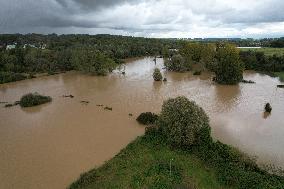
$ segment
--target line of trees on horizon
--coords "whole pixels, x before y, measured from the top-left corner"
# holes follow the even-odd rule
[[[166,57],[165,64],[168,70],[183,72],[191,70],[193,64],[199,64],[201,70],[208,69],[216,73],[216,78],[221,83],[234,84],[243,78],[237,73],[236,78],[223,82],[224,78],[230,78],[231,75],[225,76],[225,67],[232,68],[236,68],[236,70],[251,69],[259,71],[276,72],[284,71],[284,56],[276,55],[268,56],[261,52],[256,52],[250,51],[244,52],[240,52],[234,47],[240,45],[235,43],[213,42],[191,42],[185,40],[167,39],[158,39],[137,37],[106,35],[59,35],[53,34],[49,35],[31,34],[24,35],[18,34],[9,34],[5,35],[0,35],[0,45],[11,43],[16,44],[14,49],[8,50],[4,48],[0,48],[0,83],[15,81],[33,77],[36,73],[47,73],[51,74],[63,72],[71,70],[77,70],[90,73],[96,75],[106,75],[122,63],[125,58],[162,55]],[[275,40],[268,39],[265,41],[270,43],[270,46],[281,47],[284,38],[274,39]],[[46,49],[38,48],[44,44]]]
[[[3,83],[25,79],[31,77],[37,73],[50,73],[50,74],[72,70],[77,70],[90,73],[96,75],[106,75],[123,62],[123,59],[127,58],[147,56],[156,56],[160,54],[163,47],[172,48],[179,48],[179,41],[166,39],[154,39],[130,37],[106,35],[63,35],[59,36],[54,34],[50,35],[43,35],[31,34],[29,35],[0,35],[0,45],[6,43],[11,43],[15,44],[15,48],[8,50],[4,48],[0,49],[0,83]],[[45,43],[46,49],[37,48],[37,47]]]

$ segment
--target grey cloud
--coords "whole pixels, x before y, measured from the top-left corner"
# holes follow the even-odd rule
[[[148,36],[189,35],[188,37],[196,37],[191,35],[201,35],[209,37],[213,35],[225,35],[219,33],[223,29],[228,32],[226,35],[250,35],[245,31],[250,31],[254,32],[256,28],[263,29],[263,23],[272,24],[284,23],[284,14],[282,13],[284,8],[284,1],[280,0],[263,0],[259,1],[247,0],[205,0],[201,2],[198,0],[115,0],[39,0],[35,1],[31,0],[0,0],[0,33],[8,32],[13,33],[20,32],[24,33],[29,32],[36,32],[49,33],[53,32],[64,33],[101,33],[105,32],[113,34],[140,35]],[[284,34],[284,29],[281,24],[277,29],[277,35]],[[265,31],[267,35],[271,35],[270,31]]]
[[[58,3],[64,7],[68,7],[71,3],[72,4],[79,6],[79,8],[90,11],[95,10],[100,8],[109,7],[126,3],[136,3],[140,1],[138,0],[56,0]]]
[[[248,2],[247,6],[249,7],[244,10],[238,10],[237,8],[227,7],[223,9],[216,11],[209,11],[205,13],[206,16],[208,20],[216,19],[221,21],[223,24],[236,23],[250,24],[259,23],[280,22],[284,22],[284,16],[283,12],[284,6],[284,1],[280,0],[272,0],[268,1],[257,1],[259,2],[263,2],[255,6],[251,6]]]

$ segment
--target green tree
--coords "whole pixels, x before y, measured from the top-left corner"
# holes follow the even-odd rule
[[[91,73],[97,75],[106,75],[113,70],[116,66],[115,62],[111,59],[107,57],[102,53],[97,51],[97,52],[90,50],[74,50],[72,54],[71,63],[72,67],[76,70],[83,71],[89,73]]]
[[[180,147],[184,147],[184,146],[188,147],[195,144],[200,144],[207,141],[207,140],[211,140],[210,134],[209,119],[204,110],[200,107],[194,102],[188,100],[185,96],[175,98],[171,98],[163,103],[162,110],[160,115],[158,119],[158,125],[162,131],[162,132],[172,144]]]
[[[165,64],[166,68],[170,71],[183,72],[189,71],[191,68],[191,60],[189,59],[186,60],[182,55],[178,54],[176,55],[174,55],[171,59],[167,59],[165,60]]]
[[[234,46],[229,44],[225,44],[224,46],[219,48],[217,52],[216,60],[217,62],[215,73],[216,77],[216,81],[221,84],[236,84],[243,80],[243,73],[244,67],[240,59],[239,53],[238,49]]]
[[[162,49],[162,55],[164,58],[168,58],[170,55],[169,48],[166,46],[165,45]]]
[[[195,63],[200,62],[201,59],[202,45],[198,43],[187,42],[187,44],[186,42],[180,51],[181,55],[186,59],[194,61]]]
[[[202,46],[201,53],[201,57],[200,62],[204,70],[204,68],[206,68],[211,71],[215,71],[214,70],[216,66],[215,61],[216,49],[216,45],[214,44],[203,44]]]

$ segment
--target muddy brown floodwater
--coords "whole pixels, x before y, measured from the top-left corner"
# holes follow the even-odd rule
[[[252,156],[256,156],[259,163],[272,163],[278,166],[284,166],[284,90],[275,88],[279,83],[278,79],[252,72],[245,72],[244,77],[248,80],[253,80],[257,84],[240,84],[236,86],[225,86],[214,84],[209,73],[204,73],[200,76],[194,76],[190,73],[163,73],[167,78],[169,82],[153,82],[152,73],[155,66],[163,68],[163,59],[158,59],[156,66],[152,58],[133,60],[125,65],[126,76],[117,72],[105,77],[100,77],[85,75],[76,72],[44,77],[7,84],[0,85],[0,101],[12,102],[17,100],[24,94],[31,92],[36,92],[53,97],[53,102],[41,106],[23,109],[19,107],[5,108],[0,107],[0,188],[11,189],[44,189],[48,188],[57,189],[65,188],[83,172],[101,165],[111,158],[136,137],[144,133],[144,128],[136,123],[135,119],[141,112],[148,111],[159,112],[163,101],[168,98],[183,95],[196,102],[205,109],[211,119],[212,133],[215,138],[239,148]],[[273,108],[272,113],[269,117],[263,114],[263,109],[266,102],[270,102]],[[112,107],[112,112],[96,105],[102,105]],[[75,98],[63,98],[62,95],[68,95],[73,94]],[[79,103],[82,101],[89,101],[89,103]],[[129,113],[133,113],[133,117],[129,117]]]

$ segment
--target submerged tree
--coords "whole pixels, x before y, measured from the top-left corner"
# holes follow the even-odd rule
[[[155,68],[153,74],[153,79],[156,81],[161,81],[162,79],[163,78],[159,68]]]
[[[225,45],[221,47],[217,50],[216,61],[216,69],[214,70],[216,75],[215,79],[218,83],[223,84],[236,84],[242,81],[243,79],[243,73],[244,67],[241,61],[240,60],[239,52],[237,48],[235,48],[235,46],[229,44],[225,44]]]
[[[183,55],[178,54],[176,55],[174,55],[171,59],[165,60],[165,65],[168,71],[169,69],[169,71],[184,72],[189,71],[191,68],[191,59],[187,59],[182,56]]]
[[[89,73],[91,73],[97,75],[106,75],[110,72],[116,67],[116,63],[101,52],[88,50],[75,50],[72,55],[71,62],[72,66],[77,70],[82,71]]]

